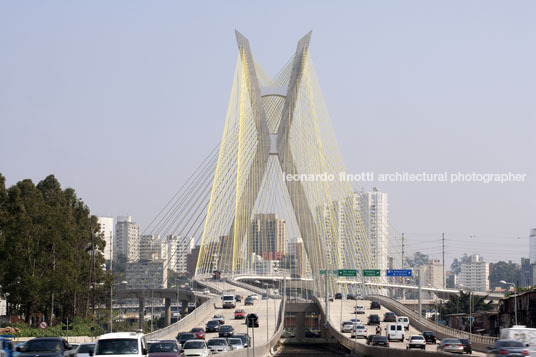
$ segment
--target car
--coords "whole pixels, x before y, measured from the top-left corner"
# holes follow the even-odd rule
[[[250,305],[254,305],[254,299],[249,296],[245,298],[244,303],[245,306]]]
[[[129,356],[134,357],[138,357],[147,356],[147,346],[144,334],[139,332],[117,332],[115,333],[109,333],[99,336],[96,342],[94,356],[100,356],[107,357],[110,355],[121,355],[125,357]]]
[[[233,350],[243,349],[244,347],[242,340],[242,339],[232,337],[234,338],[229,338],[227,339]]]
[[[386,336],[378,335],[373,335],[372,339],[371,340],[370,345],[375,346],[389,347],[389,342]]]
[[[251,313],[246,316],[246,323],[247,327],[259,327],[258,316],[258,315],[254,313]]]
[[[14,357],[18,357],[20,354],[19,350],[22,350],[24,345],[25,345],[26,341],[25,342],[21,342],[14,345],[13,347],[11,356]]]
[[[367,337],[366,345],[367,343],[367,345],[371,345],[372,339],[373,337],[377,335],[378,334],[369,334]]]
[[[202,340],[189,340],[184,343],[183,349],[182,356],[186,357],[197,356],[204,357],[208,357],[212,352],[210,348],[208,347],[206,342]]]
[[[262,294],[262,300],[266,300],[270,298],[269,297],[268,294]]]
[[[250,297],[254,300],[258,300],[258,295],[254,293],[248,296]]]
[[[204,329],[200,327],[196,327],[191,329],[190,332],[195,334],[196,335],[196,339],[205,339],[205,333]]]
[[[321,337],[321,333],[320,330],[316,329],[305,328],[304,333],[304,337],[309,338],[319,338]]]
[[[203,291],[204,294],[210,294],[210,290],[207,288],[206,287]]]
[[[386,312],[384,315],[383,321],[386,322],[396,322],[397,317],[395,313],[391,312]]]
[[[333,294],[332,296],[331,293],[328,297],[328,300],[331,302],[335,301],[334,300]]]
[[[181,332],[183,333],[179,333],[176,338],[179,344],[180,349],[182,349],[183,344],[187,341],[197,339],[196,335],[194,333],[188,332]]]
[[[222,325],[219,330],[218,332],[218,336],[221,337],[233,337],[234,331],[234,330],[233,326],[229,325]]]
[[[225,319],[223,315],[221,315],[217,314],[213,316],[212,320],[218,320],[221,325],[225,324]]]
[[[353,318],[349,320],[355,325],[361,325],[362,323],[361,319],[357,318]]]
[[[335,295],[335,299],[343,299],[342,294],[340,293],[336,293]]]
[[[346,321],[341,324],[341,332],[346,333],[350,333],[354,327],[354,323],[350,321]]]
[[[17,347],[17,352],[20,352],[19,357],[32,357],[43,356],[45,355],[51,357],[76,357],[76,349],[73,349],[66,339],[59,337],[40,337],[29,340],[24,346]]]
[[[368,316],[368,320],[367,325],[380,325],[380,319],[379,315],[375,314],[372,314]]]
[[[161,341],[152,342],[148,349],[149,357],[179,357],[180,353],[180,347],[177,340],[159,340]]]
[[[435,344],[437,343],[437,339],[436,335],[434,331],[423,331],[422,334],[425,339],[426,343],[430,343]]]
[[[234,313],[234,319],[245,319],[246,315],[245,311],[242,309],[236,309]]]
[[[464,352],[468,354],[472,354],[472,344],[469,339],[463,339],[461,338],[459,339],[462,344],[464,348]]]
[[[370,308],[371,309],[381,309],[381,305],[379,301],[371,301]]]
[[[426,346],[426,342],[423,336],[421,335],[411,335],[407,340],[406,349],[419,348],[423,350],[425,350]]]
[[[237,294],[236,296],[235,294],[235,302],[241,302],[242,300],[242,299],[241,295]]]
[[[218,332],[219,329],[221,325],[219,321],[217,320],[209,320],[205,326],[205,331],[206,333],[211,332]]]
[[[238,334],[234,334],[233,338],[240,338],[242,341],[244,347],[249,347],[251,344],[251,339],[249,335],[245,333],[236,333]]]
[[[230,351],[233,349],[232,348],[229,344],[226,338],[212,338],[207,341],[207,345],[210,349],[213,354],[221,353]]]
[[[358,326],[354,326],[351,332],[351,338],[357,338],[362,337],[366,339],[367,339],[368,335],[368,332],[366,327],[362,325],[356,325]]]
[[[80,357],[90,357],[91,354],[91,357],[94,353],[95,347],[95,343],[93,342],[89,342],[91,343],[82,343],[78,346],[77,351],[77,356]]]
[[[492,346],[488,347],[487,352],[487,356],[503,356],[507,357],[512,356],[529,356],[529,351],[524,343],[520,341],[508,339],[504,339],[500,340],[496,340]]]
[[[462,345],[460,340],[455,338],[446,338],[442,340],[441,341],[437,347],[437,351],[456,353],[463,353],[463,345]]]
[[[192,286],[186,286],[185,290],[188,291],[193,291],[193,290]]]
[[[358,293],[355,295],[355,300],[362,300],[363,298],[362,294]]]
[[[365,307],[362,305],[355,305],[354,308],[354,314],[365,314]]]
[[[409,330],[409,328],[410,322],[408,317],[406,316],[399,316],[397,317],[396,318],[396,322],[401,324],[404,325],[405,330]]]
[[[349,293],[346,295],[346,299],[349,300],[355,300],[355,295],[353,293]]]

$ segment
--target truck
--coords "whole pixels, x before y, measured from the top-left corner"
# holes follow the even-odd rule
[[[235,291],[233,290],[224,290],[222,296],[222,307],[225,308],[235,308]]]
[[[500,339],[510,339],[517,340],[524,343],[527,347],[529,351],[530,356],[536,357],[536,328],[528,328],[523,325],[515,325],[510,328],[505,328],[501,329],[500,334]]]

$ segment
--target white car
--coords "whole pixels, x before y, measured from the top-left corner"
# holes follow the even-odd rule
[[[357,338],[362,337],[366,339],[368,336],[368,332],[366,326],[360,325],[354,326],[351,333],[351,338]]]
[[[404,326],[401,324],[396,324],[392,323],[394,324],[388,324],[385,329],[388,340],[389,341],[395,340],[404,341]]]
[[[258,300],[258,295],[254,293],[255,294],[248,295],[254,300]]]
[[[353,331],[352,330],[354,327],[354,323],[350,321],[346,321],[341,324],[341,332],[344,332],[348,333]]]
[[[232,348],[232,350],[243,349],[244,347],[243,343],[241,338],[229,338],[227,339]]]
[[[411,335],[407,340],[406,349],[419,348],[423,350],[425,350],[426,346],[426,341],[422,335]]]
[[[354,310],[354,314],[365,314],[365,307],[362,305],[355,305]]]
[[[110,333],[99,336],[95,346],[94,356],[100,356],[107,357],[111,355],[120,355],[123,357],[146,357],[148,354],[146,341],[143,333],[131,332],[118,332],[116,333]]]
[[[398,316],[396,319],[396,323],[401,324],[403,325],[405,330],[409,330],[409,328],[410,322],[408,317],[406,316]]]
[[[210,290],[207,288],[205,288],[203,292],[205,294],[210,294]]]
[[[182,355],[185,357],[196,356],[208,357],[211,353],[211,351],[204,340],[189,340],[184,343],[182,351]]]
[[[358,318],[353,318],[350,320],[353,324],[354,322],[354,325],[360,325],[362,324],[362,320]]]

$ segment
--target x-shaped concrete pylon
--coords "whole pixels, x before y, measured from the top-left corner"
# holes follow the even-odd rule
[[[246,71],[247,85],[257,133],[257,145],[253,160],[248,173],[246,185],[249,189],[244,190],[236,205],[239,211],[235,213],[235,220],[231,227],[229,235],[232,239],[234,252],[240,252],[248,224],[235,224],[239,219],[249,223],[256,200],[259,193],[270,155],[271,136],[262,100],[261,92],[248,40],[236,30],[236,36],[242,62]],[[298,92],[302,78],[311,35],[311,31],[299,41],[294,59],[289,84],[286,92],[277,94],[286,98],[283,108],[281,121],[278,128],[276,144],[278,159],[283,172],[289,174],[294,174],[298,173],[289,143],[289,138]],[[323,269],[327,269],[327,255],[324,251],[326,246],[321,243],[321,235],[315,222],[302,182],[285,180],[286,185],[293,209],[309,260],[313,272]],[[233,258],[233,268],[237,266],[240,257],[235,254]]]

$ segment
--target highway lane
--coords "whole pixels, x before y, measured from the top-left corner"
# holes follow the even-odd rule
[[[335,300],[329,303],[329,315],[333,326],[337,326],[340,332],[341,324],[344,321],[348,321],[352,318],[358,318],[362,320],[362,324],[366,326],[369,334],[375,334],[376,325],[370,326],[367,325],[369,315],[376,314],[380,316],[382,331],[382,335],[386,335],[385,329],[389,322],[383,322],[384,313],[391,311],[387,309],[382,305],[381,309],[370,310],[370,300],[344,300]],[[409,331],[405,331],[404,336],[406,338],[412,335],[421,334],[421,332],[411,325],[411,318]],[[406,348],[406,342],[390,341],[390,348]],[[365,307],[365,314],[354,314],[354,305],[361,305]],[[428,351],[437,351],[437,345],[428,344],[425,349]],[[474,350],[472,355],[483,356],[486,354],[475,351]],[[366,339],[356,339],[360,343],[366,343]],[[349,339],[350,337],[350,333],[345,333]],[[341,317],[341,303],[342,305],[342,320]],[[321,301],[325,306],[325,299]]]
[[[254,300],[254,305],[244,306],[244,301],[237,303],[234,309],[223,309],[220,301],[216,304],[216,308],[213,314],[202,319],[197,320],[198,326],[205,328],[206,323],[211,319],[214,314],[224,315],[225,320],[225,324],[232,325],[236,333],[248,333],[251,338],[255,337],[255,345],[262,344],[267,342],[267,335],[269,340],[275,332],[276,325],[280,307],[281,299],[272,299],[262,300],[261,295],[258,295],[258,300]],[[255,313],[258,315],[259,327],[254,329],[254,333],[252,328],[247,328],[244,319],[234,320],[234,314],[235,309],[244,309],[246,314]],[[249,290],[222,282],[207,281],[206,284],[221,290],[234,290],[236,294],[240,294],[244,298],[254,293]],[[206,333],[207,340],[213,337],[218,337],[218,333]]]

